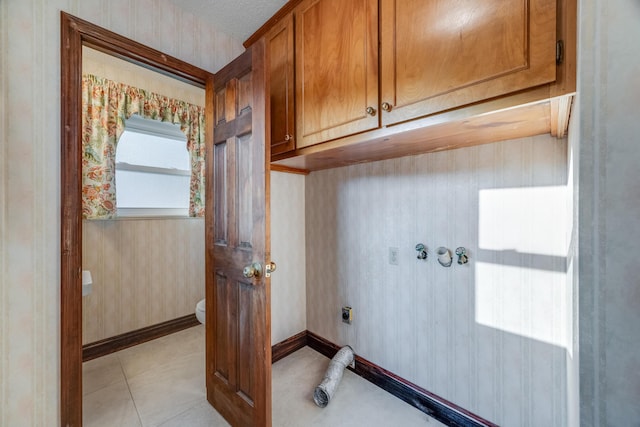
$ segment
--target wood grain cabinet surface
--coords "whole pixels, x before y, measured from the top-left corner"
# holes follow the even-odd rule
[[[305,0],[294,10],[296,53],[296,100],[297,148],[303,147],[352,134],[377,128],[379,124],[378,103],[378,0]]]
[[[266,36],[266,48],[268,52],[268,72],[270,77],[269,92],[271,124],[270,135],[271,154],[275,155],[288,152],[295,149],[295,112],[294,107],[295,103],[294,96],[295,92],[294,77],[294,36],[293,15],[289,14],[273,27]]]
[[[382,125],[388,125],[503,95],[554,81],[556,74],[556,0],[381,0],[380,20],[381,36],[381,103],[385,108],[382,113]]]
[[[291,0],[244,45],[266,36],[270,56],[270,76],[272,160],[279,166],[312,170],[534,135],[547,132],[562,138],[566,129],[575,88],[576,0]]]

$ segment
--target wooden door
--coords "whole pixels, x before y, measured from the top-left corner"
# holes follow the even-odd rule
[[[377,128],[379,124],[378,101],[378,0],[305,0],[294,10],[296,54],[296,110],[297,138],[296,143],[298,148]]]
[[[248,278],[243,275],[243,268],[254,263],[264,264],[270,256],[268,201],[269,188],[267,151],[265,145],[264,41],[260,41],[214,76],[214,94],[208,94],[208,100],[214,104],[214,125],[214,141],[208,146],[207,157],[208,182],[206,198],[210,215],[206,219],[207,276],[206,281],[206,326],[207,400],[234,426],[271,426],[270,280],[263,274]]]
[[[554,81],[556,70],[555,56],[556,42],[556,0],[381,0],[381,102],[383,109],[388,104],[390,111],[382,111],[382,124],[387,125],[472,103]]]
[[[270,105],[270,137],[271,155],[281,154],[295,149],[294,139],[295,135],[294,96],[295,89],[294,82],[294,38],[293,15],[290,14],[278,22],[266,36],[266,46],[268,62]]]

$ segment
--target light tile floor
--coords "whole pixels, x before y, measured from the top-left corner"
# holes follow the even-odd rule
[[[204,326],[198,326],[85,363],[83,367],[84,407],[84,427],[123,427],[213,427],[230,425],[206,402],[204,372]],[[345,372],[334,398],[326,408],[317,408],[312,398],[314,388],[321,380],[329,362],[328,358],[307,347],[275,363],[272,371],[273,427],[337,426],[361,427],[414,426],[436,427],[442,424],[349,371]]]

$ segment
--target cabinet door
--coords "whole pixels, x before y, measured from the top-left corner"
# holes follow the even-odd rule
[[[270,119],[271,128],[270,135],[271,155],[288,152],[295,148],[294,137],[295,133],[294,98],[294,42],[293,15],[291,14],[282,20],[267,34],[266,39],[269,61],[268,65],[269,69]]]
[[[295,9],[296,75],[296,102],[297,148],[303,147],[379,127],[378,98],[378,0],[305,0]]]
[[[556,0],[381,0],[381,103],[384,108],[388,102],[391,112],[382,111],[382,124],[387,125],[472,103],[550,82],[555,80]]]

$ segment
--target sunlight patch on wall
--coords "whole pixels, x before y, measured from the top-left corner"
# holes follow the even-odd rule
[[[567,189],[564,185],[546,187],[494,189],[481,190],[479,196],[479,241],[475,272],[476,304],[476,321],[481,324],[525,337],[568,348],[566,322],[568,230],[570,226],[567,210]]]
[[[548,186],[542,187],[493,189],[485,189],[479,191],[479,248],[497,251],[515,251],[519,253],[566,257],[568,250],[567,229],[570,223],[567,217],[567,186]]]
[[[566,329],[564,325],[564,317],[566,292],[565,288],[566,284],[565,273],[529,269],[520,267],[478,262],[476,266],[476,321],[481,324],[525,337],[567,348]]]

